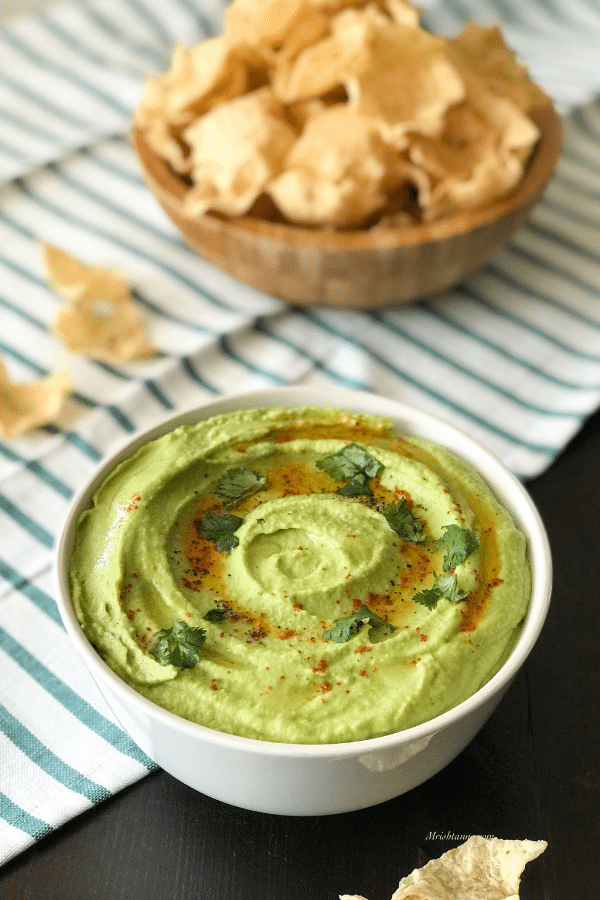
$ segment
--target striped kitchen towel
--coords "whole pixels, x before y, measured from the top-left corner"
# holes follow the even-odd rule
[[[600,120],[599,87],[600,7],[592,0],[536,0],[511,6],[498,0],[446,0],[426,5],[424,18],[430,29],[451,34],[469,19],[501,23],[508,39],[565,115],[565,147],[556,175],[530,221],[492,263],[444,296],[402,307],[363,312],[294,308],[232,280],[188,250],[143,184],[126,136],[145,76],[168,68],[173,42],[191,45],[221,28],[222,7],[216,0],[94,0],[52,5],[45,14],[19,20],[0,35],[0,357],[15,381],[28,381],[58,369],[68,369],[75,386],[57,425],[0,444],[0,863],[148,772],[154,766],[122,731],[72,651],[53,601],[50,570],[57,531],[72,496],[100,460],[126,436],[172,412],[224,393],[282,384],[329,384],[375,391],[443,416],[491,447],[520,478],[543,472],[600,402]],[[124,271],[132,282],[152,340],[162,354],[144,362],[109,366],[67,352],[49,329],[61,304],[46,282],[40,254],[41,239],[64,247],[82,260]]]

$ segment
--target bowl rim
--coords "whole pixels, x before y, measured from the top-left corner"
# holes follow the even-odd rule
[[[350,758],[406,746],[431,737],[466,717],[508,687],[537,641],[549,608],[552,584],[552,562],[548,538],[540,515],[527,490],[498,457],[477,440],[445,420],[412,406],[366,391],[325,386],[321,388],[292,386],[261,389],[225,395],[187,408],[131,435],[96,465],[95,469],[72,499],[62,523],[54,555],[53,576],[56,600],[65,629],[100,689],[103,682],[126,708],[133,706],[143,715],[166,728],[197,740],[203,740],[214,746],[255,754],[300,759]],[[532,597],[520,634],[512,651],[499,670],[473,695],[446,712],[424,723],[390,734],[355,741],[325,744],[290,744],[228,734],[184,719],[150,701],[125,682],[102,660],[84,634],[71,605],[67,569],[78,517],[89,504],[92,494],[112,469],[140,446],[178,427],[238,409],[262,408],[270,406],[297,406],[328,407],[387,416],[404,432],[419,437],[423,431],[435,431],[441,438],[427,437],[469,462],[480,472],[525,533],[532,572]]]
[[[148,187],[162,203],[179,216],[210,231],[218,231],[226,228],[229,233],[264,239],[292,247],[304,246],[332,250],[362,249],[366,250],[407,247],[430,244],[476,230],[509,216],[518,209],[532,203],[542,191],[553,172],[562,149],[563,132],[562,119],[549,98],[547,103],[536,108],[529,115],[541,132],[519,183],[513,190],[482,207],[453,214],[429,223],[388,228],[328,231],[299,225],[274,222],[246,216],[236,218],[210,213],[191,218],[182,213],[182,202],[186,189],[185,181],[148,145],[142,128],[134,124],[131,133],[131,141]]]

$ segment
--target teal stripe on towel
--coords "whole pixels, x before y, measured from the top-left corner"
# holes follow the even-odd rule
[[[33,840],[37,841],[52,832],[53,827],[46,822],[32,815],[12,801],[9,797],[0,792],[0,817],[10,825],[29,835]]]
[[[0,728],[15,746],[43,771],[57,782],[72,791],[83,796],[94,805],[108,798],[112,794],[103,786],[94,782],[65,762],[53,752],[4,707],[0,704]]]
[[[109,720],[39,661],[24,647],[16,641],[4,630],[0,628],[0,647],[58,702],[88,728],[104,740],[120,753],[139,762],[150,770],[155,765],[122,729]]]

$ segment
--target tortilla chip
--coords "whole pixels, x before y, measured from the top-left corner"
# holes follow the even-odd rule
[[[316,112],[306,123],[303,131],[286,156],[286,168],[301,168],[332,181],[339,181],[346,175],[365,182],[381,183],[397,156],[382,140],[372,120],[357,116],[346,104],[338,104]]]
[[[104,362],[121,362],[144,358],[154,355],[157,351],[145,336],[142,320],[125,278],[119,274],[94,265],[86,265],[60,248],[44,242],[43,249],[48,277],[55,290],[67,301],[67,305],[60,310],[53,325],[53,333],[63,341],[68,349]]]
[[[518,900],[520,877],[527,863],[539,856],[547,847],[546,841],[510,840],[472,836],[466,842],[431,861],[402,880],[391,900],[473,900]]]
[[[367,39],[368,33],[368,17],[359,16],[354,10],[341,13],[330,21],[330,33],[308,46],[300,52],[282,60],[274,75],[273,88],[280,100],[285,103],[292,103],[321,96],[342,85],[349,74],[355,71],[362,55],[368,53]]]
[[[302,23],[309,21],[314,13],[318,13],[311,0],[234,0],[224,12],[225,32],[231,42],[244,42],[252,46],[264,45],[272,49],[278,49],[287,40],[289,33]]]
[[[233,216],[245,214],[263,191],[267,182],[281,171],[286,154],[295,140],[297,133],[284,117],[283,108],[270,89],[263,88],[215,108],[200,119],[184,132],[185,139],[191,148],[192,169],[191,174],[193,183],[184,201],[184,212],[194,217],[211,209]]]
[[[389,191],[407,180],[406,165],[402,164],[397,154],[383,142],[373,122],[358,116],[344,103],[322,109],[307,121],[304,130],[287,155],[284,172],[268,185],[268,192],[284,216],[290,221],[314,226],[332,224],[339,227],[356,227],[384,205]]]
[[[144,333],[140,315],[133,299],[119,302],[87,299],[78,301],[59,311],[52,330],[55,335],[61,339],[69,350],[103,362],[124,362],[147,358],[156,354],[156,349],[147,339]]]
[[[350,102],[358,114],[378,121],[382,137],[401,150],[405,145],[408,132],[433,136],[441,131],[446,113],[451,106],[463,100],[465,93],[464,83],[456,69],[448,60],[445,41],[420,29],[390,24],[383,26],[371,26],[369,38],[369,54],[363,54],[362,64],[345,80]]]
[[[518,900],[521,875],[527,863],[538,857],[547,847],[546,841],[510,840],[472,836],[461,845],[432,860],[403,879],[391,900]],[[366,900],[359,895],[340,895],[340,900]]]
[[[316,44],[330,35],[331,23],[327,15],[316,8],[312,7],[310,14],[296,21],[287,34],[285,42],[274,57],[274,65],[272,75],[272,85],[274,92],[283,102],[294,103],[294,87],[289,87],[290,80],[297,65],[298,58]],[[299,96],[300,100],[304,100],[306,91],[300,89]],[[315,97],[320,96],[323,91],[317,90]]]
[[[405,134],[410,130],[433,135],[441,129],[443,115],[451,105],[463,99],[465,90],[463,81],[454,65],[448,60],[446,41],[417,27],[393,22],[371,7],[360,14],[355,10],[346,10],[332,20],[331,34],[302,51],[291,66],[277,69],[274,78],[274,89],[281,100],[287,103],[322,95],[342,84],[357,115],[374,119],[378,122],[385,138],[398,147],[402,146]]]
[[[52,286],[65,300],[72,302],[88,299],[92,300],[99,299],[117,302],[130,298],[129,285],[123,275],[97,266],[84,264],[64,250],[43,241],[42,248],[47,274]]]
[[[418,27],[420,23],[420,12],[419,8],[414,6],[407,0],[383,0],[383,5],[394,22],[412,27]]]
[[[35,381],[22,384],[11,384],[6,368],[0,360],[0,436],[8,439],[21,435],[40,426],[54,422],[59,414],[67,395],[73,391],[73,385],[71,379],[67,372],[59,371]]]
[[[361,183],[347,177],[337,182],[320,179],[302,170],[287,170],[269,185],[269,193],[278,208],[288,221],[303,225],[316,226],[355,227],[385,203],[385,194],[377,190],[365,191]]]
[[[361,10],[376,8],[387,13],[394,20],[402,21],[406,24],[418,24],[420,17],[420,9],[407,0],[311,0],[314,6],[325,13],[330,17],[345,9],[351,8]]]
[[[506,44],[499,26],[486,27],[472,21],[466,25],[462,33],[448,41],[448,49],[449,57],[466,80],[475,79],[476,85],[470,89],[471,94],[480,87],[486,92],[510,99],[525,114],[548,103],[548,97],[530,78],[525,66],[518,62],[516,55]]]
[[[184,129],[213,107],[242,95],[268,81],[268,64],[264,57],[245,44],[237,46],[222,35],[205,41],[191,50],[177,44],[174,48],[171,69],[166,73],[146,79],[142,101],[135,113],[134,124],[143,129],[152,148],[171,164],[172,168],[180,174],[188,174],[190,166],[188,150],[182,137]]]
[[[462,210],[478,208],[509,192],[518,184],[539,134],[529,114],[548,100],[505,43],[499,28],[470,24],[454,39],[433,35],[420,26],[420,10],[408,0],[234,0],[225,12],[225,32],[192,50],[176,47],[171,72],[149,80],[135,120],[151,145],[190,185],[181,211],[193,218],[212,211],[228,216],[267,216],[316,227],[385,227],[437,219]],[[336,109],[341,128],[325,127],[327,109]],[[369,140],[361,133],[365,122],[369,123]]]
[[[301,135],[309,120],[323,111],[329,105],[319,98],[318,98],[288,105],[285,107],[286,117],[298,135]]]
[[[444,131],[435,139],[417,136],[409,145],[408,154],[412,162],[431,176],[432,184],[430,189],[421,193],[420,200],[425,219],[430,221],[460,210],[478,208],[507,193],[517,185],[522,177],[524,166],[539,136],[538,127],[509,100],[491,94],[480,93],[451,108],[446,115]]]

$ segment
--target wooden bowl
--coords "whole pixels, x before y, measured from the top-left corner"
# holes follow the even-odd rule
[[[239,280],[293,304],[365,309],[398,304],[433,295],[450,287],[493,257],[526,220],[553,173],[562,145],[562,121],[550,103],[533,116],[542,133],[519,185],[514,191],[484,208],[450,216],[429,224],[383,229],[332,232],[250,218],[227,219],[210,213],[191,219],[180,212],[187,184],[148,145],[141,130],[135,128],[131,137],[148,186],[191,247],[201,256]]]

